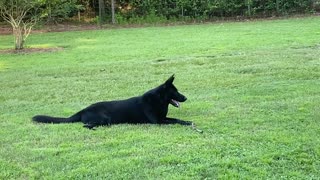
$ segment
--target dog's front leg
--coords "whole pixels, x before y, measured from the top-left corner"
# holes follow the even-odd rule
[[[159,119],[150,109],[146,108],[144,109],[144,113],[149,123],[153,124],[157,124],[159,123]]]
[[[176,124],[187,125],[187,126],[191,125],[193,130],[194,130],[200,133],[203,133],[203,131],[197,128],[195,124],[193,122],[189,121],[185,121],[173,118],[166,118],[164,122],[166,124]]]
[[[173,118],[169,118],[167,116],[163,122],[163,124],[174,124],[187,125],[191,125],[194,124],[190,121],[186,121]]]

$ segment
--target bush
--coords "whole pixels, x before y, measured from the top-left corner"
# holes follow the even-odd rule
[[[266,17],[270,16],[303,13],[308,13],[317,11],[319,8],[320,0],[293,0],[289,1],[285,0],[227,0],[229,1],[221,0],[151,0],[147,1],[135,0],[119,0],[117,6],[117,17],[120,18],[119,22],[128,21],[133,22],[143,20],[149,22],[155,22],[159,16],[161,21],[165,20],[190,18],[196,20],[205,20],[220,17],[252,16]]]
[[[83,6],[77,4],[77,0],[49,0],[42,8],[44,9],[44,13],[42,15],[43,18],[45,18],[45,21],[49,23],[55,23],[60,22],[71,17],[75,16],[78,11],[84,8],[83,7]]]

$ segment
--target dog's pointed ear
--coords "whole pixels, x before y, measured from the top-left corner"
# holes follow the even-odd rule
[[[165,85],[168,85],[173,84],[174,78],[175,78],[174,75],[174,73],[165,83]]]

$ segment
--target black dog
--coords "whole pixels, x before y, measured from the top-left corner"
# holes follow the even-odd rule
[[[176,107],[180,106],[179,102],[183,102],[187,100],[185,96],[179,93],[177,89],[173,84],[174,78],[173,74],[165,83],[143,94],[142,96],[134,97],[125,100],[113,101],[99,102],[91,105],[68,118],[60,118],[41,115],[34,116],[33,120],[37,122],[48,123],[65,123],[82,122],[85,124],[84,127],[91,129],[97,126],[116,124],[125,123],[130,123],[137,124],[141,123],[164,124],[171,124],[192,125],[192,122],[171,118],[166,117],[168,110],[169,103]]]

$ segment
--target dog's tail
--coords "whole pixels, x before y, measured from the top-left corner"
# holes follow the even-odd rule
[[[52,123],[56,124],[61,123],[69,123],[80,122],[81,120],[81,116],[80,112],[78,113],[77,113],[68,118],[54,117],[43,115],[37,115],[32,118],[33,121],[43,123]]]

